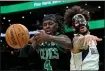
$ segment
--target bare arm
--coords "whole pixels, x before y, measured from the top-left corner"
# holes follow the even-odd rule
[[[78,38],[80,37],[74,37],[73,40],[73,49],[78,50],[83,49],[87,49],[85,44],[85,46],[84,45],[84,42],[85,38],[83,37]],[[84,47],[85,47],[86,48],[82,48]]]
[[[93,44],[92,43],[94,42],[94,45],[97,45],[97,41],[102,41],[102,39],[97,37],[98,36],[88,35],[84,35],[86,36],[75,37],[77,38],[76,41],[74,37],[74,43],[73,41],[74,45],[75,50],[76,49],[80,49],[87,50],[88,46],[92,46]]]
[[[71,43],[72,45],[70,38],[69,38],[65,35],[54,36],[50,35],[48,36],[50,37],[49,40],[54,42],[61,46],[62,48],[66,49],[70,49],[71,47]]]
[[[85,48],[87,47],[83,48],[84,41],[84,37],[83,37],[79,39],[79,37],[74,37],[73,40],[73,47],[71,51],[74,53],[78,53],[82,51],[79,50],[86,50],[88,48]]]
[[[40,43],[41,42],[50,41],[54,42],[60,46],[65,49],[70,49],[71,47],[71,40],[65,35],[61,35],[57,36],[46,34],[44,30],[38,31],[41,33],[36,35],[35,34],[35,38],[38,40],[36,41]]]

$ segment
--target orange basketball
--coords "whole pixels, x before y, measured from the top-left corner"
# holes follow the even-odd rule
[[[14,24],[10,26],[6,31],[6,38],[5,36],[7,44],[11,47],[17,49],[22,48],[26,45],[27,45],[30,37],[28,29],[23,25],[21,24]]]

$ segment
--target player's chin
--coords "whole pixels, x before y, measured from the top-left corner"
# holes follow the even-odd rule
[[[51,32],[45,32],[50,35],[51,35]]]
[[[84,33],[87,32],[83,30],[79,32],[82,34]]]
[[[85,31],[80,31],[80,33],[85,33]]]

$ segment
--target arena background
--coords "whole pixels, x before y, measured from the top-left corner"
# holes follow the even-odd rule
[[[104,38],[105,40],[104,31],[104,20],[105,20],[104,16],[105,10],[104,12],[105,6],[104,7],[105,1],[80,1],[74,0],[76,1],[67,1],[69,2],[63,1],[53,1],[41,2],[43,1],[38,2],[20,1],[4,1],[6,2],[1,1],[0,3],[1,7],[0,18],[0,33],[1,31],[0,40],[1,46],[0,44],[1,60],[1,70],[22,70],[31,69],[29,68],[30,66],[32,70],[33,68],[33,61],[32,61],[28,58],[20,57],[18,56],[19,52],[19,50],[11,49],[13,48],[9,47],[5,40],[5,33],[8,27],[13,24],[18,23],[20,23],[26,26],[30,32],[30,35],[32,36],[33,34],[31,32],[36,31],[34,30],[40,29],[42,28],[41,23],[41,22],[43,18],[46,14],[59,14],[63,16],[64,16],[64,12],[69,8],[75,5],[78,5],[82,7],[83,8],[88,10],[91,16],[91,19],[89,23],[91,35],[95,35],[103,39],[103,41],[102,42],[98,42],[98,49],[100,56],[100,61],[99,66],[100,64],[100,70],[103,70],[104,68]],[[67,26],[65,26],[66,34],[71,38],[73,37],[72,30],[67,28]]]

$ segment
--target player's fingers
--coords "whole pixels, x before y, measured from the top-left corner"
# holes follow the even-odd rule
[[[87,41],[86,36],[84,36],[84,42],[83,46],[85,46]]]
[[[102,38],[97,38],[99,37],[95,36],[96,41],[102,41]]]
[[[94,41],[94,37],[93,36],[89,36],[89,42],[88,40],[90,47],[92,45],[92,41]]]
[[[97,41],[95,36],[94,38],[94,42],[96,46],[97,45]]]
[[[95,36],[92,35],[91,38],[92,38],[91,41],[91,45],[94,45],[95,44],[96,46],[97,44],[95,37]],[[94,44],[92,43],[94,42]]]
[[[78,42],[78,48],[81,48],[82,47],[84,42],[83,39],[79,39]]]
[[[36,38],[34,39],[39,39],[40,37],[39,33],[38,35],[34,36]]]
[[[36,43],[41,43],[42,40],[41,39],[37,39]]]

